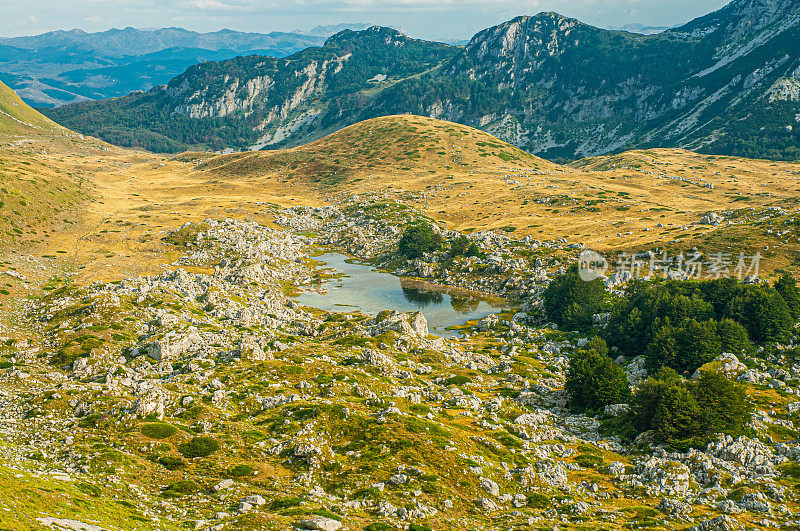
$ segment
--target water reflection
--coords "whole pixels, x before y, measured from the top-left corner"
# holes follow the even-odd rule
[[[433,305],[438,305],[442,303],[444,299],[443,293],[439,292],[430,291],[413,288],[402,287],[403,294],[406,300],[416,305],[420,308],[424,308]]]
[[[479,308],[481,300],[476,297],[465,297],[451,296],[451,301],[450,301],[452,309],[460,314],[464,314],[475,311]]]
[[[469,320],[479,319],[491,313],[502,310],[503,306],[477,297],[451,294],[429,289],[414,283],[403,285],[398,277],[376,270],[370,266],[357,263],[349,262],[346,256],[336,253],[328,253],[316,258],[338,273],[337,277],[323,284],[323,292],[310,291],[301,294],[297,299],[301,304],[336,312],[359,310],[365,314],[374,315],[385,309],[395,309],[401,312],[421,311],[426,318],[431,332],[441,336],[455,336],[458,332],[448,331],[448,327],[460,325]]]

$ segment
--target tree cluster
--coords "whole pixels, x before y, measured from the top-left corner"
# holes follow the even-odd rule
[[[410,259],[420,258],[423,254],[439,251],[443,245],[443,240],[442,236],[435,232],[429,223],[421,222],[408,226],[405,230],[399,242],[399,253]]]
[[[639,385],[632,395],[626,374],[608,355],[607,344],[596,336],[586,347],[578,350],[571,358],[565,386],[568,398],[567,405],[575,413],[600,413],[607,405],[630,402],[632,411],[616,420],[618,430],[632,435],[650,430],[654,442],[665,443],[677,448],[702,447],[718,433],[737,435],[743,432],[751,414],[752,406],[743,389],[723,375],[713,372],[703,372],[697,380],[687,380],[671,369],[663,368]]]
[[[683,374],[689,374],[724,351],[739,355],[753,352],[755,345],[787,340],[800,312],[800,299],[795,279],[785,274],[774,285],[743,285],[733,278],[727,278],[702,281],[681,281],[651,282],[634,280],[629,285],[624,296],[613,308],[608,325],[602,334],[609,344],[627,357],[645,354],[650,371],[665,365]]]
[[[592,317],[601,311],[608,294],[604,284],[599,278],[587,282],[580,277],[577,265],[573,265],[565,274],[557,276],[548,286],[543,295],[543,304],[549,318],[560,327],[565,329],[578,330],[586,329],[592,325]]]
[[[630,282],[623,296],[613,303],[607,302],[608,293],[599,278],[588,282],[580,277],[577,266],[573,267],[553,280],[543,294],[543,304],[549,318],[563,329],[585,330],[592,326],[592,317],[603,310],[606,305],[611,306],[608,324],[600,333],[612,349],[628,357],[645,354],[649,371],[665,366],[687,375],[724,352],[740,355],[752,353],[756,345],[784,341],[788,338],[800,313],[800,292],[794,279],[785,273],[771,287],[767,284],[745,285],[732,278],[725,278],[701,281],[646,281],[635,279]]]
[[[692,446],[703,447],[717,432],[735,436],[742,433],[749,419],[753,407],[742,388],[726,377],[716,372],[703,372],[697,381],[685,379],[670,369],[664,368],[639,386],[632,400],[632,422],[638,432],[652,431],[654,441],[658,443],[668,443],[675,447],[684,448]]]
[[[602,339],[594,337],[584,348],[580,349],[572,356],[566,378],[565,389],[568,395],[568,407],[575,413],[599,410],[608,405],[626,402],[630,399],[630,390],[626,374],[608,355],[608,347]]]

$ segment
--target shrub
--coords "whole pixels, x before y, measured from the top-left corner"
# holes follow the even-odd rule
[[[648,344],[644,352],[645,360],[647,369],[652,372],[663,366],[672,368],[676,368],[678,356],[678,346],[675,327],[667,326],[662,326],[655,331],[651,340]]]
[[[420,415],[426,415],[431,412],[431,408],[423,404],[411,404],[409,407],[409,412]]]
[[[534,509],[545,509],[550,506],[550,498],[542,494],[538,493],[532,493],[528,498],[528,506]]]
[[[725,310],[724,315],[740,323],[747,329],[750,336],[755,343],[778,342],[786,339],[795,322],[785,300],[777,291],[758,286],[747,286],[743,291],[732,298]]]
[[[635,400],[637,415],[641,429],[653,431],[655,440],[662,442],[667,442],[690,439],[699,433],[700,423],[702,412],[696,400],[685,386],[663,381],[646,381],[641,387]]]
[[[704,434],[709,437],[716,433],[738,434],[748,422],[752,408],[743,389],[725,376],[715,372],[703,372],[693,391],[694,396],[703,412],[703,416],[701,424]]]
[[[543,295],[544,308],[549,318],[560,327],[567,329],[583,329],[591,326],[593,315],[601,311],[607,292],[605,286],[601,280],[597,279],[587,282],[580,278],[577,264],[571,267],[566,273],[555,278],[548,286]]]
[[[178,497],[192,494],[200,490],[200,488],[193,480],[181,480],[167,486],[164,491],[164,494],[169,497]]]
[[[659,512],[655,509],[650,507],[644,506],[638,506],[634,507],[631,507],[630,510],[637,518],[650,518],[659,516]]]
[[[471,382],[471,380],[469,377],[461,375],[457,375],[449,378],[444,381],[444,385],[448,386],[452,385],[459,386],[464,385]]]
[[[790,461],[783,464],[779,467],[781,472],[783,475],[797,479],[800,479],[800,463],[794,461]]]
[[[168,470],[176,470],[186,465],[186,461],[178,456],[164,456],[159,458],[158,462]]]
[[[399,242],[399,249],[400,253],[408,258],[412,259],[421,257],[423,254],[440,250],[442,246],[442,237],[434,231],[431,225],[426,223],[417,223],[406,228]]]
[[[97,428],[97,424],[101,417],[101,414],[97,413],[93,413],[86,416],[82,418],[78,421],[78,425],[83,428],[90,428],[92,429]]]
[[[678,357],[675,362],[675,369],[690,373],[702,365],[712,360],[721,353],[721,342],[718,335],[716,321],[710,320],[700,322],[688,318],[677,331]]]
[[[750,340],[747,330],[742,325],[731,319],[722,319],[717,326],[717,330],[721,343],[721,348],[722,352],[732,353],[736,355],[751,354],[755,352],[754,346]]]
[[[242,437],[248,442],[258,442],[263,441],[268,439],[267,435],[260,431],[256,430],[249,430],[242,433]]]
[[[232,467],[226,473],[231,477],[241,478],[244,477],[252,476],[255,470],[255,469],[248,465],[243,464],[239,464]]]
[[[450,256],[464,256],[468,257],[479,256],[482,254],[480,249],[476,243],[470,241],[470,239],[466,236],[462,235],[450,241]]]
[[[146,423],[141,426],[141,433],[146,436],[153,439],[164,439],[172,436],[177,432],[177,428],[173,425],[159,422],[160,423]]]
[[[575,462],[580,466],[586,468],[600,468],[603,464],[603,459],[599,456],[587,454],[582,454],[575,457]]]
[[[380,522],[375,522],[368,525],[363,528],[364,531],[396,531],[397,528],[387,524]]]
[[[572,356],[566,378],[565,389],[568,395],[568,405],[573,412],[583,412],[597,410],[611,404],[626,402],[630,396],[630,390],[626,374],[608,355],[607,344],[601,338],[593,338],[585,349],[581,349]]]
[[[178,448],[179,452],[185,457],[188,458],[205,457],[219,450],[219,443],[213,438],[205,436],[198,436],[187,442],[180,444]]]
[[[284,497],[273,500],[270,504],[270,509],[276,510],[288,508],[295,507],[302,505],[303,501],[301,498],[295,497]]]
[[[99,497],[102,493],[102,489],[95,485],[84,482],[78,482],[75,487],[80,491],[92,497]]]

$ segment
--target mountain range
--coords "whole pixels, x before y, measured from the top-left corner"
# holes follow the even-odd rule
[[[367,24],[341,24],[334,26],[319,26],[307,32],[246,33],[229,30],[201,33],[178,28],[147,30],[128,28],[91,33],[80,30],[56,31],[34,36],[0,38],[0,79],[21,95],[26,102],[39,107],[51,107],[88,99],[99,99],[124,95],[137,90],[146,90],[167,82],[190,66],[201,62],[226,60],[239,55],[258,54],[283,57],[312,46],[322,44],[326,38],[346,28],[363,29]]]
[[[112,100],[77,103],[48,111],[50,117],[68,127],[118,144],[168,152],[197,148],[242,150],[287,147],[302,144],[358,121],[379,116],[407,113],[443,119],[481,128],[529,152],[553,159],[584,157],[642,147],[683,147],[710,153],[793,160],[800,157],[800,5],[796,0],[734,0],[722,9],[681,26],[650,35],[600,29],[554,13],[523,16],[482,31],[462,47],[412,39],[396,31],[378,27],[337,33],[323,44],[282,58],[251,56],[194,65],[162,87]]]

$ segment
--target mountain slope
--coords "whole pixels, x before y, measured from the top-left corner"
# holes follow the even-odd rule
[[[0,185],[0,255],[11,245],[27,244],[36,239],[49,237],[48,232],[55,227],[62,227],[74,222],[76,210],[86,200],[81,178],[74,177],[74,173],[46,160],[39,153],[51,149],[57,143],[61,148],[66,137],[75,138],[79,136],[68,132],[24,103],[9,87],[0,83]]]
[[[98,103],[56,110],[49,115],[74,128],[120,143],[135,135],[144,147],[162,146],[166,137],[175,149],[197,144],[215,149],[297,145],[357,121],[378,116],[409,113],[450,120],[485,130],[521,148],[549,158],[590,156],[638,147],[682,147],[719,153],[794,160],[800,155],[800,4],[787,0],[735,0],[721,10],[660,34],[646,35],[598,29],[554,13],[542,13],[534,17],[520,17],[478,33],[463,49],[417,44],[414,53],[404,53],[404,67],[370,60],[408,39],[391,30],[375,28],[361,32],[345,32],[332,38],[321,50],[342,56],[344,40],[362,64],[371,64],[356,84],[349,69],[302,73],[308,57],[321,51],[300,54],[285,63],[252,58],[195,66],[163,88],[108,104]],[[296,82],[284,89],[251,91],[248,87],[264,82],[262,63],[269,65],[269,80],[302,78],[308,89],[298,92]]]
[[[50,32],[41,35],[0,39],[0,79],[12,86],[25,100],[38,106],[54,106],[86,99],[97,99],[124,95],[136,90],[146,90],[167,82],[190,66],[201,62],[226,60],[236,56],[256,54],[283,57],[309,47],[321,44],[326,36],[276,32],[267,34],[247,33],[225,30],[209,33],[199,33],[179,28],[167,28],[152,30],[140,30],[128,27],[90,34],[80,30]]]
[[[790,89],[773,96],[776,84],[794,86],[800,65],[800,32],[798,3],[735,1],[722,11],[679,28],[656,35],[645,36],[599,30],[549,12],[535,17],[522,17],[477,34],[459,57],[455,58],[442,75],[417,81],[413,86],[398,86],[381,97],[380,109],[395,113],[411,92],[424,95],[411,111],[451,119],[483,128],[527,150],[547,156],[587,156],[635,147],[678,146],[732,154],[797,158],[798,135],[786,129],[800,109],[797,92]]]
[[[344,31],[329,39],[324,46],[311,48],[282,59],[258,56],[238,57],[229,61],[196,65],[164,86],[156,88],[144,94],[134,94],[115,100],[83,103],[47,112],[50,116],[112,142],[127,146],[141,146],[159,151],[179,151],[195,145],[220,149],[227,147],[280,146],[298,137],[319,136],[359,120],[359,116],[370,100],[368,94],[383,85],[418,75],[452,57],[456,49],[446,45],[411,39],[392,29],[375,27],[361,32]]]
[[[359,180],[374,174],[393,174],[392,184],[396,185],[420,175],[427,177],[444,172],[462,172],[466,169],[483,172],[510,171],[512,167],[519,170],[554,169],[556,165],[526,153],[482,131],[461,125],[415,116],[406,115],[376,118],[357,123],[311,143],[293,149],[220,155],[198,165],[199,169],[227,176],[248,176],[280,171],[284,178],[298,178],[304,181],[326,185],[350,184],[355,177]]]
[[[0,133],[7,134],[16,134],[30,131],[32,129],[36,129],[51,130],[59,127],[59,126],[24,103],[20,97],[12,90],[7,86],[0,82]]]

